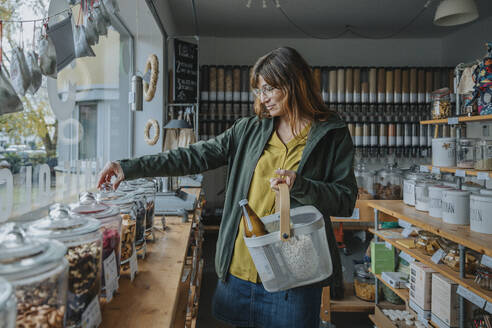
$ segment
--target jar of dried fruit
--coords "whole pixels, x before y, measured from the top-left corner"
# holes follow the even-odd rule
[[[8,312],[0,311],[0,326],[7,322],[7,327],[36,327],[61,328],[65,326],[65,319],[67,304],[68,263],[64,257],[67,249],[61,242],[54,240],[30,237],[26,235],[24,231],[14,224],[7,224],[2,227],[0,234],[0,275],[10,283],[14,291],[17,302],[17,317],[15,317],[15,307],[12,315],[12,301],[9,297],[4,304]],[[12,319],[15,321],[13,326],[8,324]],[[0,296],[0,305],[2,302],[2,296]],[[8,315],[4,320],[4,315]]]
[[[38,220],[31,224],[28,233],[32,236],[55,239],[63,243],[67,248],[67,252],[65,256],[69,264],[69,275],[67,301],[67,310],[66,327],[78,327],[81,325],[82,315],[92,301],[98,302],[100,294],[101,284],[102,234],[100,230],[101,225],[99,221],[93,218],[86,216],[81,216],[70,213],[68,206],[60,204],[55,204],[51,208],[48,216]]]

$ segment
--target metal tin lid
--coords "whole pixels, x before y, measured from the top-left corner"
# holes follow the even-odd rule
[[[0,277],[0,313],[2,313],[6,307],[7,306],[7,302],[13,294],[13,289],[10,283],[6,280]]]
[[[478,192],[482,189],[484,188],[478,186],[466,184],[463,184],[461,189],[463,190],[470,191],[474,191]]]
[[[466,191],[462,190],[450,189],[452,190],[443,190],[443,196],[447,195],[451,196],[460,197],[469,197],[471,193],[470,191]]]
[[[441,190],[450,189],[451,187],[443,185],[438,184],[434,184],[434,185],[429,186],[429,191],[434,190]]]
[[[17,274],[41,266],[53,263],[62,260],[67,250],[63,244],[55,240],[36,238],[26,235],[24,231],[15,224],[8,224],[3,226],[0,235],[0,275],[4,276],[13,274]]]
[[[475,194],[475,193],[471,195],[470,198],[472,200],[487,202],[492,202],[492,195],[480,194]]]
[[[63,238],[84,235],[98,230],[101,225],[99,221],[86,215],[82,216],[70,213],[68,207],[63,205],[59,205],[51,209],[49,215],[46,217],[36,221],[30,226],[29,233],[35,236],[50,238],[50,237],[57,238]]]

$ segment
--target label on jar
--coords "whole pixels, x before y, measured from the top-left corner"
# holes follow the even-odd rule
[[[387,137],[385,136],[380,136],[379,139],[379,145],[382,146],[387,146]]]
[[[363,136],[362,139],[362,145],[365,146],[369,146],[370,144],[370,136]]]
[[[445,254],[445,253],[442,249],[438,249],[433,255],[431,258],[432,262],[436,263],[434,264],[439,264],[442,259],[444,258]]]
[[[208,91],[201,91],[200,98],[200,100],[204,101],[208,101],[209,95]]]
[[[400,257],[409,263],[411,263],[415,261],[415,259],[408,254],[402,251],[401,251],[399,255],[399,257]]]
[[[456,170],[455,175],[455,176],[459,177],[463,177],[463,179],[466,175],[466,171],[464,170]]]
[[[101,323],[102,319],[99,301],[99,296],[96,296],[89,304],[85,310],[82,314],[81,321],[81,327],[84,328],[94,328],[98,327]]]
[[[355,146],[359,146],[363,145],[363,140],[362,138],[364,137],[360,136],[357,136],[356,134],[355,139]]]
[[[489,180],[489,173],[487,172],[478,172],[477,175],[477,179],[482,180]]]
[[[492,268],[492,257],[490,257],[486,255],[482,255],[481,264],[490,268]]]
[[[457,294],[461,296],[479,307],[482,308],[485,306],[486,300],[472,292],[464,287],[460,285],[457,289]]]
[[[419,145],[422,146],[427,146],[427,137],[425,136],[420,136],[420,141]]]
[[[419,146],[419,136],[412,136],[412,146]]]
[[[117,265],[116,261],[115,252],[113,251],[110,256],[103,261],[104,271],[104,278],[106,293],[106,299],[108,302],[112,300],[113,294],[118,288],[118,284]]]
[[[371,136],[370,138],[371,142],[371,146],[377,146],[378,144],[378,136]]]
[[[404,139],[404,145],[407,146],[411,146],[412,144],[412,137],[410,136],[405,136]]]
[[[137,272],[138,272],[138,267],[137,256],[136,251],[134,246],[132,255],[129,260],[130,264],[130,267],[131,281],[133,281]]]

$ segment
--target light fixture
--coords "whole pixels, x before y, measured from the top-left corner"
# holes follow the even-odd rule
[[[439,5],[436,10],[434,20],[434,24],[440,26],[451,26],[464,24],[473,21],[479,17],[478,10],[476,4],[474,0],[443,0]]]
[[[246,6],[247,8],[251,8],[252,2],[254,0],[248,0]],[[262,6],[263,8],[267,8],[267,0],[262,0]],[[275,4],[276,8],[280,8],[280,0],[274,0],[275,2]]]

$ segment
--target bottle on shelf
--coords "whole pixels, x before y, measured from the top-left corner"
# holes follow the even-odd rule
[[[239,204],[242,208],[243,215],[242,220],[243,223],[245,236],[249,238],[252,237],[257,237],[262,236],[267,234],[265,226],[257,215],[249,205],[247,199],[244,199],[239,202]]]

